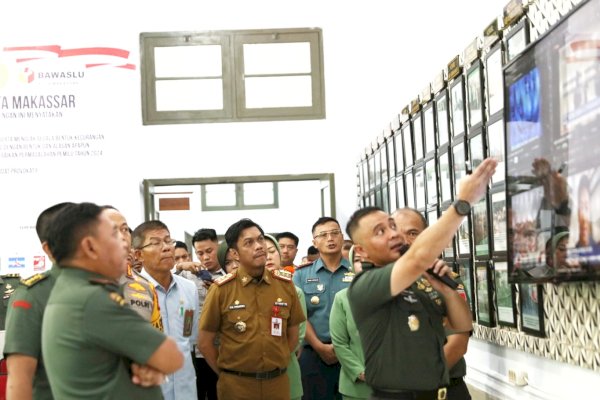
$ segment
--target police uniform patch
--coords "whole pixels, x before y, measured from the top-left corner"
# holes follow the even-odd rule
[[[139,292],[145,292],[146,290],[146,288],[144,286],[137,282],[132,282],[134,283],[129,283],[127,286]]]
[[[124,306],[126,303],[123,297],[117,293],[115,292],[111,292],[109,295],[110,299],[114,301],[116,303],[121,306]]]
[[[228,282],[233,280],[236,276],[237,275],[235,271],[231,273],[229,273],[214,280],[214,283],[220,286]]]
[[[32,287],[33,286],[39,282],[45,279],[48,275],[38,273],[31,276],[20,281],[21,283],[22,284],[28,287]]]
[[[273,270],[272,273],[274,277],[287,282],[291,282],[292,280],[292,274],[285,270],[279,269],[275,269],[277,270]]]

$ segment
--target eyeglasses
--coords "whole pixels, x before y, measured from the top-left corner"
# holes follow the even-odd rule
[[[161,249],[165,247],[171,247],[175,245],[176,241],[174,239],[168,238],[163,239],[165,240],[153,240],[149,243],[145,245],[140,247],[139,250],[141,250],[148,247],[155,247],[160,246]]]
[[[337,229],[334,230],[322,232],[314,236],[314,239],[325,239],[329,236],[331,236],[333,238],[335,238],[342,234],[341,230]]]

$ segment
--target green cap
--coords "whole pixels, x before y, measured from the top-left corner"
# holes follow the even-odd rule
[[[217,259],[219,263],[221,268],[225,269],[227,250],[228,252],[229,248],[226,241],[224,240],[219,244],[217,252]]]

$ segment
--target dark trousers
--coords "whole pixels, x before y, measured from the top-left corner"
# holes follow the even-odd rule
[[[447,400],[471,400],[471,396],[469,392],[466,384],[462,378],[452,378],[450,384],[447,388]]]
[[[198,400],[217,400],[217,388],[216,388],[218,377],[205,360],[204,358],[197,358],[193,352],[192,354],[192,358],[196,374],[196,383]]]
[[[304,393],[302,399],[305,400],[342,400],[342,397],[338,390],[339,378],[341,367],[339,363],[332,365],[328,365],[322,361],[319,355],[309,346],[305,346],[302,351],[299,361],[301,372],[302,384]]]

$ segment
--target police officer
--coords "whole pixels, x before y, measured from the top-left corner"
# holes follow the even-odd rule
[[[329,322],[330,314],[336,293],[343,289],[348,287],[354,275],[351,271],[349,261],[342,257],[343,235],[338,221],[330,217],[321,217],[312,226],[313,244],[319,251],[320,257],[312,263],[298,267],[293,278],[294,282],[305,294],[308,320],[305,339],[305,345],[299,360],[302,374],[304,396],[304,400],[333,399],[341,399],[338,389],[341,367],[335,354],[329,330]]]
[[[468,388],[464,380],[466,373],[466,363],[464,356],[467,350],[470,332],[463,332],[446,329],[447,341],[444,347],[444,354],[449,370],[449,383],[447,389],[447,400],[470,400],[471,398]],[[404,242],[411,245],[419,234],[428,226],[427,222],[420,212],[411,208],[403,208],[395,211],[392,215],[396,225],[397,230],[404,238]],[[427,292],[434,301],[440,296],[434,291],[430,290],[430,283],[421,277],[417,283],[417,289]],[[457,288],[458,293],[467,301],[467,296],[462,281],[458,278],[458,274],[454,273],[451,276],[460,284]],[[440,307],[443,303],[443,299],[439,299]]]
[[[458,292],[443,284],[426,271],[433,265],[433,272],[442,276],[452,272],[444,262],[436,262],[437,257],[453,237],[463,219],[470,211],[470,206],[485,195],[488,183],[495,170],[497,161],[487,158],[472,173],[461,180],[456,202],[442,215],[438,221],[419,235],[407,251],[400,257],[404,243],[391,216],[376,207],[370,207],[358,210],[351,217],[347,226],[347,232],[355,244],[355,250],[363,259],[363,272],[354,279],[348,291],[349,301],[360,334],[366,361],[366,381],[373,389],[373,399],[445,399],[449,380],[443,347],[446,337],[443,324],[444,310],[447,316],[449,326],[456,331],[467,332],[472,329],[471,314],[467,304]],[[431,288],[444,297],[445,309],[437,307],[427,292],[419,289],[417,281],[423,275],[430,282]]]
[[[147,387],[137,386],[130,374],[130,362],[134,362],[151,367],[164,374],[172,373],[183,365],[183,356],[174,341],[152,326],[127,306],[118,289],[117,280],[123,274],[128,248],[127,243],[116,224],[109,218],[107,210],[92,203],[82,203],[67,206],[56,215],[48,233],[48,243],[50,250],[61,270],[48,300],[42,325],[42,351],[53,396],[59,399],[94,398],[129,398],[162,399],[162,394],[158,386]]]
[[[270,271],[265,268],[266,258],[265,234],[259,225],[248,219],[242,219],[229,227],[225,235],[227,243],[233,256],[241,264],[238,269],[215,281],[208,293],[200,320],[198,345],[207,362],[219,376],[217,388],[219,398],[230,400],[289,399],[290,391],[286,370],[290,355],[297,346],[299,323],[305,320],[295,289],[287,272],[278,270]],[[220,336],[220,345],[217,349],[213,343],[218,332]]]

